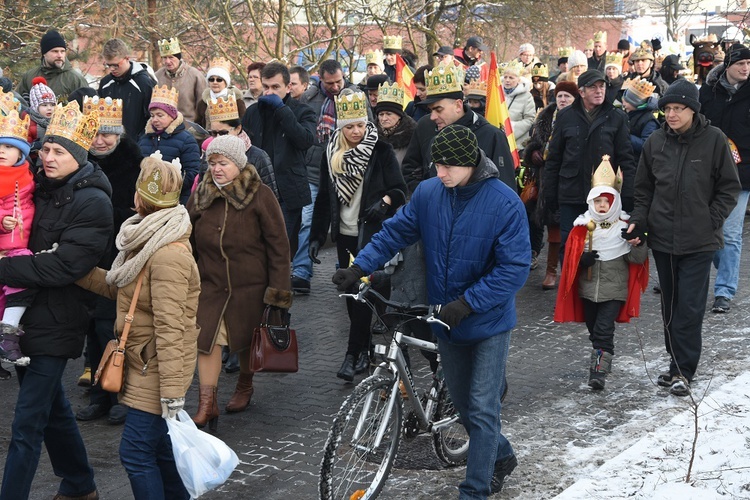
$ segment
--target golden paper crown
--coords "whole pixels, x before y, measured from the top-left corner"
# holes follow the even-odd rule
[[[171,38],[169,39],[162,39],[157,42],[160,54],[163,57],[176,54],[181,53],[181,49],[177,38]]]
[[[487,85],[486,81],[472,80],[469,84],[464,84],[463,89],[464,94],[466,98],[486,98],[487,92]]]
[[[633,93],[640,100],[644,100],[649,98],[653,93],[656,87],[646,79],[634,78],[635,79],[628,80],[629,84],[626,89],[629,93]]]
[[[0,110],[3,114],[7,114],[11,111],[14,110],[18,111],[20,103],[15,97],[11,91],[7,93],[1,90],[0,91]]]
[[[589,50],[593,50],[594,48],[594,41],[593,39],[589,39],[586,43],[585,48]]]
[[[235,94],[230,94],[230,95],[216,99],[209,99],[207,111],[208,123],[216,121],[226,121],[239,119],[239,114]]]
[[[0,137],[8,137],[18,139],[25,142],[28,140],[28,133],[30,122],[30,115],[26,114],[23,119],[21,119],[18,112],[14,109],[7,113],[0,113]]]
[[[398,35],[390,36],[383,36],[383,49],[398,50],[402,50],[402,36]]]
[[[549,71],[547,66],[542,64],[543,65],[535,65],[535,66],[531,68],[531,77],[549,78]]]
[[[378,49],[374,49],[376,50],[369,51],[365,54],[366,66],[373,64],[380,66],[382,66],[384,57],[383,52]]]
[[[622,67],[622,62],[623,56],[619,53],[607,53],[605,57],[605,67],[609,65],[615,65],[620,68]]]
[[[88,114],[95,110],[98,112],[99,116],[100,127],[122,127],[123,102],[121,99],[112,99],[111,97],[101,98],[98,96],[91,97],[85,96],[83,103],[83,113]]]
[[[341,123],[345,121],[358,121],[363,119],[367,121],[367,104],[368,100],[366,95],[362,92],[355,92],[342,96],[340,95],[336,97],[336,111],[337,125],[341,126]]]
[[[174,191],[164,192],[162,186],[163,180],[161,172],[155,168],[150,175],[138,184],[137,190],[141,197],[155,206],[162,208],[166,208],[174,206],[178,204],[181,191],[181,187]],[[170,164],[180,172],[183,170],[179,158],[174,158]],[[163,158],[161,152],[157,150],[149,156],[168,164]]]
[[[431,71],[427,71],[425,75],[426,84],[426,91],[428,96],[432,96],[442,94],[454,93],[455,92],[462,93],[462,79],[459,79],[454,65],[443,65],[441,64]]]
[[[231,64],[225,57],[221,57],[211,59],[210,63],[209,68],[220,68],[225,69],[229,73],[231,73]]]
[[[169,105],[176,109],[178,101],[179,93],[178,89],[176,87],[170,88],[166,85],[161,86],[154,86],[152,93],[152,97],[150,103],[161,103]]]
[[[607,32],[605,31],[597,31],[599,32],[595,32],[593,40],[595,41],[593,42],[600,42],[606,44],[607,40]]]
[[[405,91],[402,85],[397,82],[392,84],[385,82],[378,87],[378,94],[377,103],[391,102],[403,107],[405,99]]]
[[[611,187],[615,189],[619,192],[622,186],[623,180],[621,169],[618,168],[617,174],[611,166],[609,155],[603,155],[601,163],[597,168],[592,177],[591,183],[591,187],[604,186]]]
[[[503,76],[507,72],[512,72],[520,76],[524,73],[525,67],[522,63],[516,60],[508,62],[503,69],[502,72]]]
[[[572,55],[576,48],[568,46],[570,47],[562,47],[558,48],[558,57],[562,58],[563,57],[568,57]]]
[[[631,61],[642,60],[648,59],[654,61],[654,56],[652,50],[649,48],[645,48],[641,46],[633,52],[630,58]]]
[[[84,114],[80,112],[77,102],[71,101],[66,105],[58,104],[56,107],[46,131],[46,135],[63,137],[88,150],[90,147],[99,130],[99,116],[98,111],[94,110],[87,114]]]

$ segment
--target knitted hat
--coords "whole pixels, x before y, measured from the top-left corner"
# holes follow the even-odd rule
[[[479,148],[476,136],[470,129],[461,125],[453,124],[444,128],[438,133],[433,141],[431,148],[431,159],[433,163],[448,166],[464,166],[477,167],[479,156]]]
[[[39,105],[49,103],[54,105],[57,103],[55,95],[51,88],[47,84],[46,78],[41,77],[37,77],[32,80],[32,86],[29,93],[30,106],[32,110],[37,111]]]
[[[405,93],[403,87],[397,83],[394,84],[384,83],[380,85],[378,92],[378,100],[375,109],[376,115],[383,111],[388,111],[397,114],[400,118],[405,115],[403,105],[405,97]]]
[[[232,161],[241,171],[247,164],[246,150],[244,141],[237,136],[228,135],[218,136],[211,141],[206,150],[206,158],[216,154],[221,155]]]
[[[178,113],[177,105],[179,96],[179,92],[176,87],[170,88],[165,85],[154,87],[151,100],[148,109],[161,109],[171,117],[176,120]]]
[[[571,68],[582,65],[588,66],[588,60],[585,54],[579,50],[575,50],[568,58],[568,67]]]
[[[656,86],[645,79],[635,78],[623,94],[623,101],[627,102],[636,108],[637,108],[647,102],[652,95]]]
[[[740,61],[750,59],[750,49],[743,45],[738,43],[734,43],[730,48],[725,62],[727,68]]]
[[[535,50],[534,46],[530,43],[525,43],[520,45],[518,52],[519,57],[522,53],[529,53],[533,56],[535,54]]]
[[[231,86],[231,78],[229,68],[230,70],[229,62],[225,58],[221,57],[222,58],[212,59],[211,61],[211,65],[206,75],[207,80],[212,76],[216,76],[224,80],[227,86]]]
[[[579,94],[578,90],[578,86],[574,82],[568,81],[559,81],[554,89],[554,94],[556,97],[559,92],[564,91],[570,94],[575,97]]]
[[[57,30],[50,30],[42,36],[40,43],[41,51],[41,55],[45,54],[51,50],[57,48],[62,48],[67,49],[67,46],[65,40]]]
[[[99,130],[99,112],[95,110],[87,114],[81,113],[76,102],[69,102],[66,106],[58,105],[51,118],[44,137],[43,143],[58,143],[75,158],[79,165],[86,164],[89,150]]]
[[[663,109],[667,104],[674,103],[682,104],[692,109],[695,113],[699,112],[701,106],[699,100],[699,91],[695,84],[685,79],[678,79],[670,85],[664,95],[659,99],[658,104],[659,108]]]

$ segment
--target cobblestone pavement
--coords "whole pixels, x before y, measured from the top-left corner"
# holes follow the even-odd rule
[[[631,324],[617,325],[615,366],[602,393],[591,393],[586,384],[590,347],[584,325],[552,323],[555,292],[540,290],[545,268],[543,261],[518,296],[518,325],[513,334],[507,375],[510,387],[503,411],[504,431],[515,447],[520,463],[498,498],[551,498],[575,481],[584,469],[616,455],[669,417],[668,412],[685,411],[684,403],[655,386],[656,375],[667,366],[657,295],[649,289],[644,296],[641,318]],[[243,413],[220,416],[217,434],[238,453],[241,463],[226,485],[202,498],[281,499],[290,498],[317,499],[318,472],[323,447],[332,418],[352,388],[335,377],[345,349],[348,324],[343,299],[338,298],[329,278],[334,270],[335,252],[331,247],[321,252],[323,263],[317,266],[312,295],[296,297],[292,312],[300,348],[300,370],[298,374],[256,376],[256,390],[249,410]],[[699,390],[708,386],[713,372],[731,375],[746,368],[738,362],[750,358],[748,335],[748,272],[742,272],[739,295],[733,300],[731,313],[720,315],[707,313],[704,328],[704,353],[694,387]],[[429,436],[402,443],[395,465],[381,499],[432,499],[455,498],[464,468],[444,469],[433,453]],[[79,424],[87,446],[102,500],[132,499],[127,477],[117,458],[121,427],[108,426],[105,420]],[[4,403],[0,409],[0,453],[4,457],[7,449],[17,387],[15,378],[0,383]],[[30,498],[51,498],[58,484],[44,450]],[[64,383],[74,411],[87,404],[86,392],[74,384],[83,365],[81,359],[69,362]],[[237,375],[221,374],[219,394],[221,408],[231,394]],[[591,454],[591,447],[616,430],[622,438],[614,441],[605,453]],[[197,409],[197,377],[186,399],[189,414]],[[424,361],[416,354],[411,359],[425,372]],[[651,284],[657,280],[652,266]]]

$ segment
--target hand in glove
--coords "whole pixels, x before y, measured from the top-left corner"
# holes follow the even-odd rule
[[[531,153],[531,162],[534,166],[539,167],[540,167],[544,166],[545,162],[543,155],[542,149],[538,149]]]
[[[337,285],[337,290],[343,292],[348,289],[361,278],[364,274],[360,267],[357,265],[353,265],[344,269],[338,269],[332,277],[332,282]]]
[[[638,239],[639,240],[637,244],[639,246],[645,243],[647,235],[644,231],[640,229],[634,224],[630,224],[629,228],[622,228],[622,237],[629,242],[633,240]]]
[[[457,327],[463,319],[473,312],[463,296],[458,299],[447,304],[442,307],[439,315],[440,319],[446,323],[452,328]]]
[[[365,215],[365,220],[369,222],[379,222],[383,221],[386,217],[389,207],[389,206],[385,201],[381,199],[373,204],[366,210]]]
[[[162,411],[162,417],[165,419],[177,418],[176,417],[179,411],[183,409],[185,401],[184,396],[179,398],[162,398],[160,399]]]
[[[583,252],[580,259],[579,263],[579,267],[585,269],[594,266],[595,262],[598,258],[598,251],[594,250],[587,252]]]
[[[267,94],[269,95],[264,95],[258,98],[258,102],[265,106],[269,107],[276,110],[284,106],[284,102],[278,95],[274,94]]]
[[[321,244],[317,241],[309,241],[309,247],[308,254],[312,262],[316,264],[322,264],[318,257],[319,252]]]

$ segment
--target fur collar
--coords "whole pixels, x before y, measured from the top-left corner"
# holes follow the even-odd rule
[[[228,91],[227,96],[234,95],[237,101],[237,102],[241,101],[243,97],[243,93],[238,88],[233,86],[229,86],[226,91]],[[207,87],[201,94],[201,100],[208,104],[210,99],[210,88]]]
[[[173,120],[171,124],[165,129],[164,133],[172,135],[179,126],[184,124],[184,117],[181,112],[178,111],[177,117]],[[145,130],[146,134],[155,134],[156,132],[152,125],[151,119],[149,119],[146,125]]]
[[[401,119],[399,123],[391,133],[387,136],[383,131],[382,127],[378,122],[378,134],[380,139],[390,144],[395,150],[402,149],[407,147],[416,128],[416,123],[413,118],[405,114]]]
[[[210,170],[207,170],[195,193],[195,207],[198,212],[202,212],[208,209],[215,200],[224,197],[230,205],[237,210],[243,210],[249,205],[262,182],[256,170],[252,165],[248,164],[245,168],[241,170],[239,176],[230,184],[220,189],[214,182]]]

